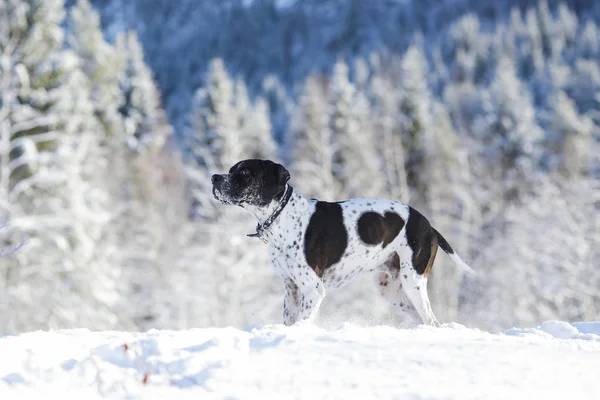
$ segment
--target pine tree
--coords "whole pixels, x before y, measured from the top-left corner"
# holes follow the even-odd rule
[[[286,148],[287,140],[290,135],[286,135],[290,117],[294,104],[292,100],[290,99],[284,86],[276,76],[270,75],[262,81],[262,93],[269,111],[270,123],[272,127],[272,135],[276,143],[280,144],[280,155],[281,159],[287,161],[290,153],[290,149]]]
[[[389,197],[404,201],[409,201],[409,190],[407,180],[404,149],[402,141],[400,123],[397,111],[398,100],[395,88],[391,79],[380,73],[374,76],[371,82],[370,91],[374,99],[373,112],[373,118],[374,140],[376,148],[381,156],[385,186],[383,189],[385,194]]]
[[[430,118],[431,97],[425,76],[428,66],[422,49],[417,45],[413,45],[406,52],[401,61],[401,74],[399,90],[399,114],[403,145],[406,156],[405,160],[408,185],[411,189],[411,200],[417,203],[425,201],[427,186],[427,179],[422,173],[422,169],[425,162],[424,144],[430,134],[431,125]]]
[[[273,159],[278,161],[280,158],[277,147],[272,135],[272,129],[271,122],[269,118],[269,110],[268,103],[262,98],[258,96],[251,108],[247,109],[247,115],[242,131],[242,135],[248,139],[245,154],[245,158]]]
[[[73,67],[74,58],[60,59],[63,33],[59,26],[64,16],[62,1],[14,1],[0,4],[0,24],[2,31],[3,74],[9,77],[5,80],[10,96],[9,103],[5,103],[11,128],[10,140],[21,139],[9,156],[14,160],[19,159],[19,166],[11,170],[11,186],[30,177],[37,170],[39,161],[39,150],[52,148],[55,137],[52,132],[55,126],[61,123],[46,112],[55,105],[57,89],[64,77]],[[35,21],[34,25],[28,22]]]
[[[160,149],[167,141],[171,131],[160,103],[160,94],[150,69],[145,63],[143,50],[136,33],[131,31],[118,36],[116,46],[118,55],[125,58],[125,68],[120,80],[120,86],[123,98],[118,110],[124,121],[124,130],[128,148],[135,153],[143,152],[148,148]]]
[[[600,54],[600,33],[596,24],[594,21],[587,21],[585,25],[581,34],[580,40],[577,41],[579,48],[578,52],[581,57],[589,59],[593,59],[597,58]]]
[[[499,167],[497,179],[505,180],[510,176],[526,178],[536,169],[540,159],[540,144],[543,137],[543,132],[537,124],[535,117],[535,112],[530,96],[517,76],[513,60],[502,55],[497,66],[495,78],[491,85],[489,93],[489,100],[485,104],[488,115],[480,120],[478,130],[488,148],[488,162]]]
[[[578,111],[584,113],[590,112],[594,113],[600,105],[600,67],[597,60],[588,60],[584,58],[580,58],[575,61],[574,68],[571,70],[571,74],[567,77],[564,88],[569,97],[574,100],[577,105]]]
[[[364,197],[381,195],[382,190],[381,181],[371,179],[378,174],[380,170],[379,158],[375,151],[374,142],[370,136],[373,132],[370,123],[370,106],[364,93],[360,92],[349,79],[349,69],[343,61],[338,61],[335,65],[329,91],[329,123],[333,141],[340,143],[334,156],[334,173],[343,188],[346,197]]]
[[[327,86],[323,79],[317,76],[309,76],[305,81],[303,91],[291,122],[291,172],[297,182],[301,182],[300,190],[308,196],[333,201],[339,198],[343,192],[342,186],[338,180],[335,156],[339,150],[339,143],[334,140],[329,123],[329,116],[327,102]]]
[[[232,165],[242,153],[237,136],[237,122],[234,113],[234,84],[225,67],[222,59],[216,59],[211,61],[209,69],[205,77],[204,86],[197,91],[195,97],[190,118],[190,125],[186,133],[186,138],[190,148],[194,153],[196,159],[201,165],[216,170],[221,170]]]
[[[117,321],[110,307],[115,295],[114,264],[110,258],[111,250],[97,242],[106,231],[109,219],[106,193],[103,189],[104,167],[103,159],[98,151],[99,127],[94,118],[90,82],[81,70],[78,57],[71,51],[63,48],[64,33],[61,27],[64,15],[63,1],[15,1],[0,4],[0,25],[4,31],[0,37],[3,49],[2,72],[2,109],[6,111],[2,119],[2,147],[4,155],[11,147],[18,151],[2,159],[2,188],[6,201],[6,209],[14,227],[27,235],[29,251],[22,256],[1,261],[4,274],[2,307],[18,309],[20,313],[2,312],[1,330],[10,332],[51,327],[69,327],[82,323],[91,327],[110,326]],[[27,174],[15,174],[19,165],[29,165]]]
[[[253,104],[249,98],[246,86],[243,80],[238,79],[235,85],[233,111],[232,117],[237,118],[235,130],[239,141],[240,151],[239,155],[231,155],[237,159],[235,160],[253,158],[272,158],[276,153],[276,146],[272,137],[268,105],[263,99],[258,97]]]
[[[589,172],[589,160],[588,156],[591,146],[592,132],[594,127],[592,120],[588,117],[579,114],[573,101],[562,91],[558,91],[549,101],[551,109],[548,123],[550,150],[555,160],[552,164],[571,179]]]
[[[118,109],[124,101],[124,94],[119,86],[119,80],[124,72],[126,55],[123,49],[119,52],[111,45],[105,41],[101,28],[99,15],[93,9],[89,0],[79,0],[70,10],[70,33],[68,39],[69,46],[81,59],[83,72],[90,79],[92,86],[92,98],[95,108],[94,112],[108,136],[115,136],[122,135],[124,124],[123,118]]]

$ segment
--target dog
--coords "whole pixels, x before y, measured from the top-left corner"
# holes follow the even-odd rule
[[[270,160],[248,159],[237,162],[226,174],[211,175],[213,197],[223,204],[242,207],[253,215],[258,221],[256,232],[247,236],[257,237],[267,243],[271,263],[284,289],[283,324],[289,326],[301,321],[313,321],[328,290],[342,288],[358,275],[365,273],[373,274],[375,285],[383,297],[412,320],[427,325],[440,326],[431,308],[427,290],[427,281],[439,247],[460,267],[467,272],[475,273],[453,250],[451,246],[420,212],[408,205],[397,201],[374,198],[357,198],[335,202],[308,199],[293,190],[289,183],[290,173],[284,166]]]

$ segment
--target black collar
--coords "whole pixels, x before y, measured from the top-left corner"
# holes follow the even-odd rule
[[[264,231],[268,229],[281,213],[289,201],[291,197],[293,192],[293,188],[289,185],[287,185],[286,190],[280,203],[278,207],[271,216],[268,217],[263,224],[257,223],[256,233],[251,234],[247,234],[248,237],[257,237],[267,244],[267,242],[263,237]]]

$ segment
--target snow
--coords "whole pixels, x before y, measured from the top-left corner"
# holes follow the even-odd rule
[[[569,323],[558,321],[549,321],[530,329],[512,329],[497,333],[489,333],[453,323],[437,328],[421,326],[405,329],[383,326],[365,327],[347,323],[330,330],[307,324],[289,327],[279,325],[254,326],[243,330],[228,328],[193,329],[184,331],[152,330],[145,332],[95,332],[84,329],[29,332],[0,338],[0,399],[38,398],[85,399],[107,398],[116,399],[294,399],[347,399],[357,395],[361,398],[442,399],[560,399],[564,398],[595,399],[600,391],[600,322]]]

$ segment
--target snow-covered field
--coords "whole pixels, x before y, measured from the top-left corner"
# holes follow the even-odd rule
[[[600,399],[600,322],[571,324],[557,321],[550,321],[531,329],[515,329],[492,334],[454,324],[433,328],[421,326],[409,329],[399,329],[387,326],[365,327],[346,325],[327,330],[310,325],[287,327],[279,325],[253,327],[243,330],[230,328],[196,329],[184,331],[114,332],[94,332],[86,330],[70,330],[28,333],[0,338],[0,399],[94,399],[99,398],[138,399],[350,399],[352,395],[364,399]]]

